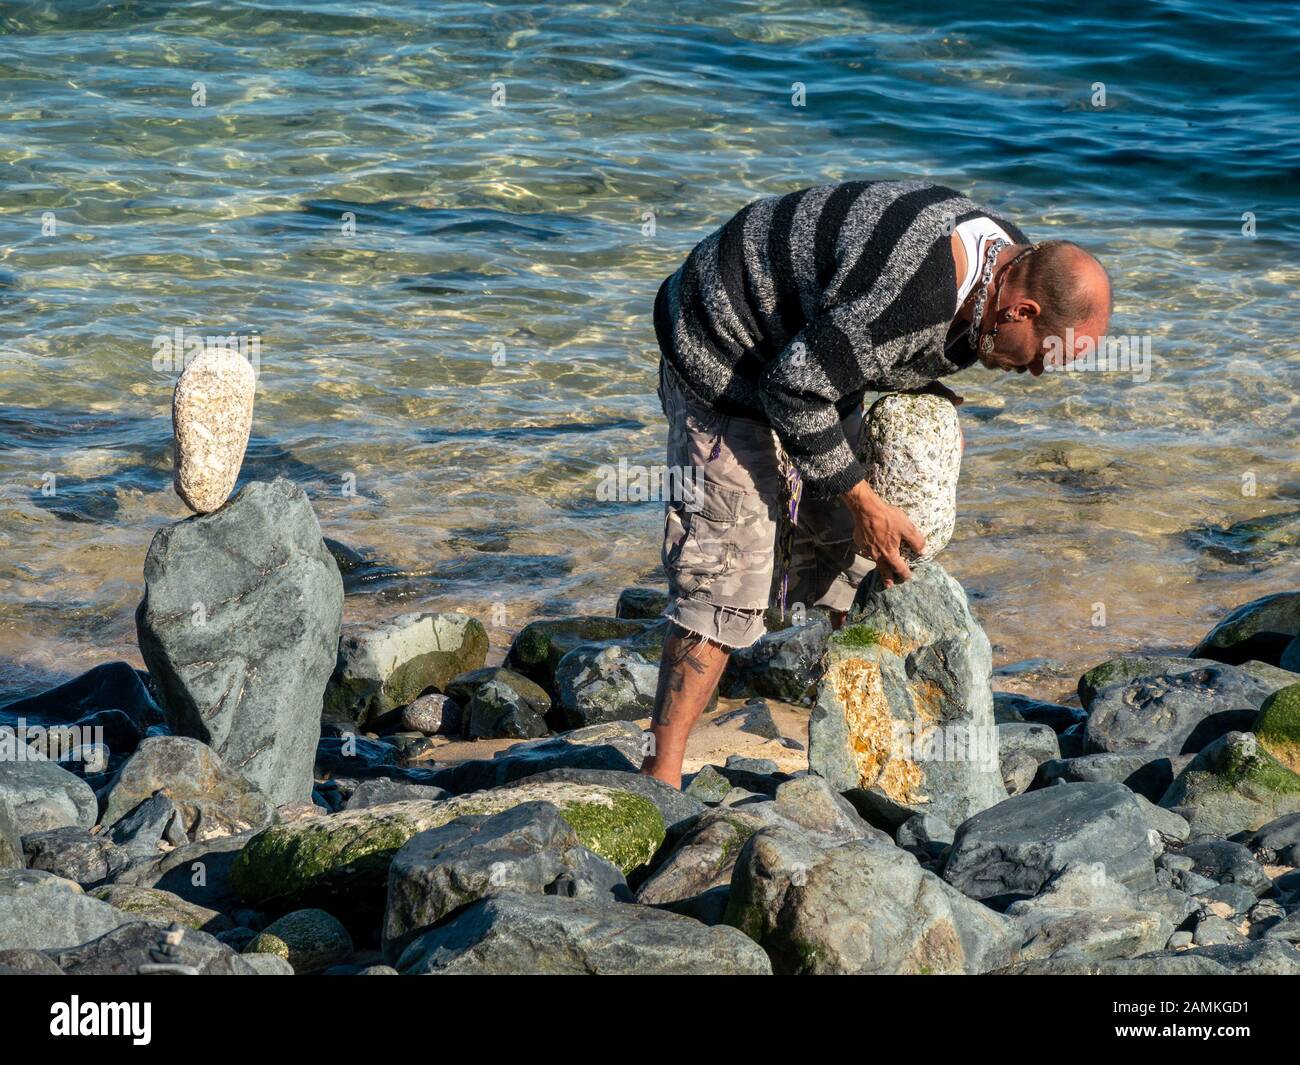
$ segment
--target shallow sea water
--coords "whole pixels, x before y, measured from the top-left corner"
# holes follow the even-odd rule
[[[697,2],[675,4],[407,3],[0,3],[0,697],[28,692],[115,656],[135,660],[133,614],[150,536],[185,511],[170,489],[169,405],[174,373],[154,368],[154,337],[185,332],[258,334],[261,378],[245,479],[287,475],[310,493],[326,532],[377,560],[348,595],[352,619],[426,608],[465,609],[488,622],[497,652],[534,616],[610,611],[621,586],[658,582],[660,505],[598,499],[602,467],[663,461],[650,307],[659,282],[700,238],[755,197],[848,178],[921,177],[945,182],[1010,215],[1034,237],[1070,236],[1098,252],[1116,281],[1115,333],[1149,337],[1154,359],[1148,382],[1108,373],[1019,378],[974,368],[948,381],[968,398],[962,416],[967,441],[956,534],[941,560],[967,587],[1002,664],[1043,657],[1074,671],[1121,649],[1189,646],[1232,604],[1300,584],[1300,474],[1296,469],[1300,360],[1295,343],[1300,117],[1291,64],[1300,36],[1286,5],[1252,5],[1252,22],[1207,2],[1096,6],[1071,22],[1034,3],[987,21],[966,4]]]

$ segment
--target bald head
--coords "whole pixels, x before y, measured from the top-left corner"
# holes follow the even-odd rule
[[[1035,330],[1040,337],[1064,336],[1066,329],[1072,327],[1076,333],[1103,333],[1110,317],[1112,301],[1110,279],[1102,265],[1090,254],[1076,244],[1061,239],[1041,242],[1024,262],[1023,290],[1025,295],[1039,304],[1040,310],[1035,321]]]

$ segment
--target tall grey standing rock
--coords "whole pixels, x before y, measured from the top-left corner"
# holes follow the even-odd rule
[[[324,690],[336,660],[343,602],[342,576],[323,542],[316,515],[301,488],[280,477],[271,483],[251,482],[219,511],[165,527],[154,536],[144,567],[146,591],[135,617],[141,653],[162,694],[165,714],[174,732],[208,743],[226,763],[259,787],[276,804],[309,800]]]
[[[810,725],[809,766],[876,819],[896,826],[917,813],[930,814],[954,825],[1007,798],[1000,772],[991,683],[991,650],[987,637],[971,613],[961,586],[935,562],[914,566],[912,579],[887,590],[864,583],[847,624],[832,636]]]

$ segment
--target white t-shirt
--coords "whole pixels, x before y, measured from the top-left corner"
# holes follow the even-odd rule
[[[980,216],[959,224],[955,231],[961,241],[966,257],[966,271],[958,286],[957,307],[953,310],[959,309],[970,293],[981,271],[989,243],[995,239],[1001,239],[1013,244],[1014,240],[999,226],[988,218]]]

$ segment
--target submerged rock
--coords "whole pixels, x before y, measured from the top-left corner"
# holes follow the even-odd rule
[[[772,970],[762,950],[734,928],[705,926],[689,918],[650,907],[547,896],[506,895],[477,901],[450,921],[414,939],[397,964],[403,974],[461,974],[768,975]]]
[[[154,535],[145,564],[145,595],[135,617],[141,652],[162,693],[172,731],[208,743],[225,763],[257,785],[276,805],[310,798],[313,760],[325,683],[334,664],[342,607],[342,582],[337,568],[323,544],[318,521],[303,491],[283,478],[270,483],[250,482],[220,511],[163,528]]]
[[[126,662],[118,661],[100,665],[77,677],[45,692],[4,705],[0,711],[8,721],[24,718],[30,723],[45,722],[71,723],[80,721],[102,711],[117,711],[126,714],[141,732],[164,721],[163,713],[143,683],[140,674]]]
[[[956,824],[1004,799],[992,706],[991,655],[988,639],[970,612],[962,588],[936,562],[917,565],[910,581],[885,590],[864,583],[847,625],[831,636],[817,702],[810,721],[809,765],[812,770],[887,827],[896,827],[915,813],[928,813]]]
[[[204,514],[214,511],[224,503],[237,482],[251,428],[257,376],[250,361],[237,351],[213,346],[205,349],[185,367],[176,384],[173,399],[174,488],[179,496],[193,511]]]
[[[1277,666],[1287,646],[1300,632],[1300,591],[1265,596],[1238,607],[1208,633],[1191,653],[1195,656],[1214,659],[1234,665],[1254,659]]]
[[[442,691],[452,679],[483,665],[487,649],[486,631],[478,620],[461,613],[408,613],[378,625],[348,626],[339,645],[337,661],[325,695],[325,712],[329,716],[363,725],[412,702],[429,688]]]
[[[956,491],[962,454],[962,442],[957,409],[945,398],[929,395],[890,393],[875,401],[863,420],[861,459],[867,471],[867,482],[886,503],[901,508],[926,539],[926,548],[920,560],[930,560],[947,545],[955,525]],[[914,554],[903,547],[910,561]]]

